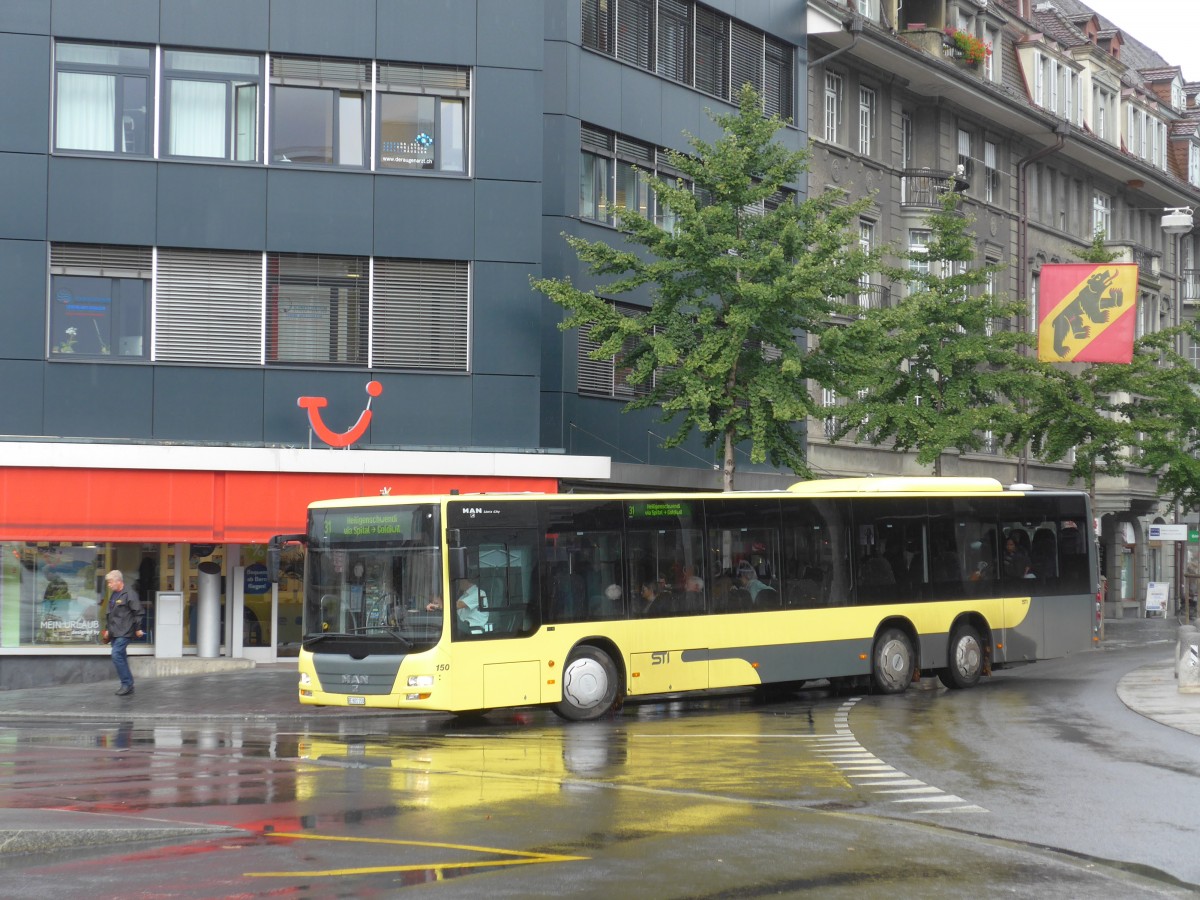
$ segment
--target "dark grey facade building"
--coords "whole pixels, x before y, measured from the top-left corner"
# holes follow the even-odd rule
[[[217,561],[229,586],[258,563],[266,535],[299,527],[306,502],[333,493],[552,488],[564,483],[717,485],[710,452],[697,445],[662,452],[654,417],[621,414],[626,389],[617,373],[584,357],[576,334],[558,331],[558,310],[530,288],[531,276],[582,275],[561,233],[615,236],[605,210],[639,191],[630,166],[660,166],[662,148],[688,149],[684,133],[715,136],[706,108],[724,109],[744,79],[757,83],[770,109],[801,124],[780,135],[793,148],[806,144],[804,2],[541,0],[13,0],[0,6],[0,71],[13,89],[0,100],[0,374],[9,391],[0,409],[0,466],[5,512],[0,518],[0,685],[20,683],[7,659],[96,652],[96,609],[107,568],[136,572],[142,591],[179,590],[191,598],[198,564]],[[294,640],[293,596],[250,592],[227,587],[226,653],[273,658]]]

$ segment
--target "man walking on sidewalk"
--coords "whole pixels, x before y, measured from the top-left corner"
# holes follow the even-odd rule
[[[135,592],[125,587],[123,573],[117,569],[106,574],[106,584],[111,592],[108,603],[104,638],[111,642],[111,656],[121,687],[115,692],[122,697],[134,693],[134,683],[127,657],[127,647],[132,637],[141,637],[145,634],[141,627],[143,607]]]

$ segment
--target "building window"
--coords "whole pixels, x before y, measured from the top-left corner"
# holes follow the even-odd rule
[[[654,29],[655,19],[654,0],[619,0],[617,10],[616,55],[618,59],[644,69],[653,71],[655,67]]]
[[[614,136],[609,132],[583,125],[581,131],[580,192],[579,216],[608,224],[613,223],[612,210],[614,203]]]
[[[844,82],[842,76],[838,73],[826,71],[824,82],[824,141],[831,143],[839,143],[841,135],[843,86]]]
[[[470,71],[464,68],[380,64],[378,70],[379,93],[378,169],[418,169],[465,174],[467,167],[467,132]]]
[[[268,363],[290,363],[367,365],[369,267],[367,258],[292,254],[268,254],[266,312],[267,331],[266,358]]]
[[[983,66],[985,78],[991,82],[1000,82],[1001,38],[1000,30],[988,27],[984,33],[984,41],[994,50],[985,56]]]
[[[1200,186],[1200,145],[1194,143],[1188,144],[1188,179],[1189,183],[1196,186]]]
[[[162,156],[215,159],[254,162],[259,161],[260,80],[261,58],[257,56],[174,50],[165,50],[163,56],[163,135],[161,148]]]
[[[729,98],[729,32],[730,20],[721,14],[697,5],[695,20],[695,88],[722,98]]]
[[[159,248],[157,252],[154,310],[154,339],[153,358],[155,362],[204,363],[215,365],[263,365],[263,253],[251,252]]]
[[[774,115],[788,122],[793,121],[794,115],[793,60],[793,46],[767,36],[765,40],[765,69],[763,93],[764,97],[764,112],[768,115]]]
[[[875,234],[875,224],[872,222],[860,220],[859,227],[859,249],[865,254],[870,254],[874,248]],[[867,309],[873,305],[872,299],[873,293],[869,273],[865,272],[859,277],[858,305],[862,308]]]
[[[1111,197],[1100,193],[1095,193],[1093,197],[1093,210],[1092,229],[1093,235],[1102,234],[1109,238],[1113,238],[1111,216]]]
[[[902,204],[906,203],[908,198],[908,178],[906,172],[912,167],[913,123],[911,114],[904,111],[901,115],[900,140],[900,164],[902,171],[900,181],[900,200]]]
[[[932,234],[929,230],[921,229],[909,229],[909,255],[908,266],[910,271],[919,276],[928,276],[931,271],[931,265],[927,255]],[[919,290],[920,286],[913,286],[913,290]]]
[[[876,107],[876,92],[870,88],[860,87],[859,92],[858,122],[859,132],[858,140],[860,154],[866,156],[872,155],[874,146]]]
[[[999,198],[999,171],[997,161],[997,143],[990,141],[984,141],[983,147],[984,151],[984,182],[985,202],[996,202]]]
[[[55,146],[57,150],[111,153],[133,156],[148,156],[154,151],[150,139],[153,104],[150,48],[60,43],[55,46]]]
[[[631,367],[619,365],[623,361],[616,356],[596,360],[590,355],[601,346],[591,336],[591,324],[579,328],[577,340],[577,385],[580,393],[606,397],[627,399],[648,394],[654,386],[655,376],[636,384],[629,382]],[[644,313],[643,309],[618,304],[617,309],[625,316],[637,316]],[[635,339],[629,338],[623,343],[622,354],[630,352],[634,347]]]
[[[614,35],[615,5],[617,0],[582,0],[582,44],[586,48],[610,55],[614,54],[615,48]]]
[[[621,137],[615,137],[615,148],[617,156],[615,198],[616,205],[638,212],[643,218],[653,218],[650,186],[641,180],[637,171],[654,172],[655,152],[653,147]]]
[[[972,136],[970,132],[960,129],[957,132],[957,163],[962,175],[969,180],[973,175]]]
[[[691,84],[692,77],[693,4],[684,0],[659,0],[658,15],[658,37],[657,46],[658,74],[684,84]],[[585,0],[585,9],[589,3]]]
[[[371,86],[370,63],[329,60],[316,58],[275,57],[271,59],[272,91],[271,130],[271,163],[361,168],[367,165],[366,144],[366,114]]]
[[[458,261],[375,258],[374,263],[372,314],[372,368],[413,368],[464,372],[468,370],[470,273],[468,262]]]
[[[1041,107],[1045,106],[1044,96],[1045,74],[1046,61],[1040,52],[1035,52],[1033,56],[1033,72],[1034,76],[1033,95],[1033,101],[1035,105]]]
[[[152,254],[149,248],[96,245],[54,244],[51,248],[50,358],[80,358],[123,360],[145,360],[149,352],[150,294]]]

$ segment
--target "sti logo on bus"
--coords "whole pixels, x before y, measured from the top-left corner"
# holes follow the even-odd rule
[[[651,653],[651,664],[655,666],[669,664],[670,660],[670,651],[655,651]]]

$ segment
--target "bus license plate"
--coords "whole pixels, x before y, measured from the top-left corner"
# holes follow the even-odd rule
[[[347,699],[347,703],[350,705],[365,705],[365,697],[361,696],[349,696]]]

